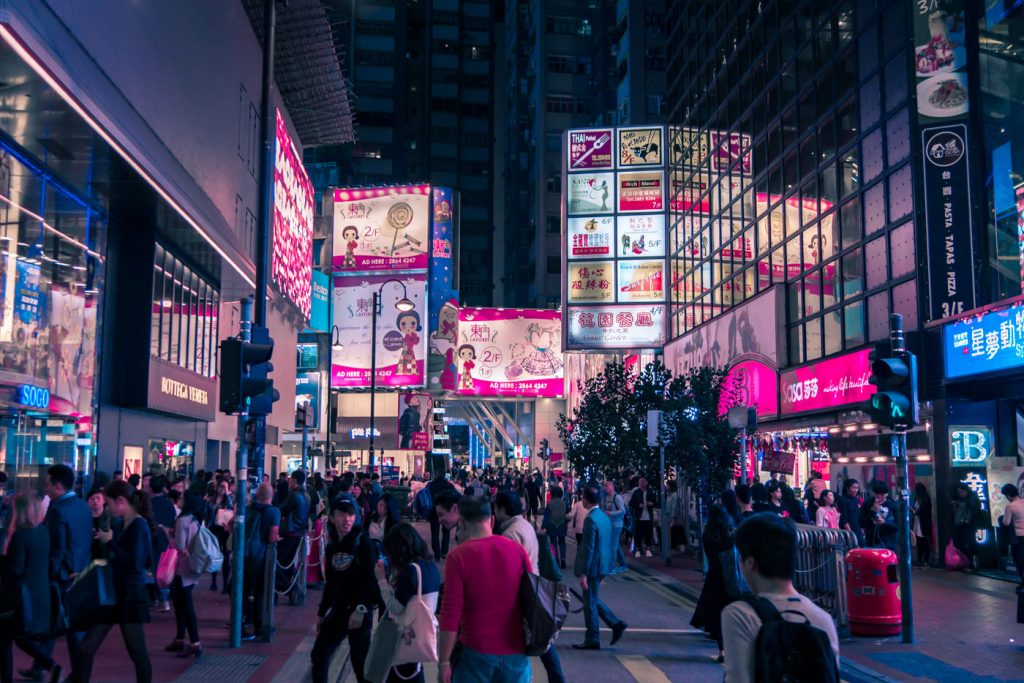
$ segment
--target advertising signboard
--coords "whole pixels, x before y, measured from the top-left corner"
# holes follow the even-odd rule
[[[333,304],[331,387],[366,388],[370,387],[372,311],[372,296],[374,291],[381,291],[381,314],[377,320],[377,347],[376,351],[377,385],[383,387],[421,387],[424,383],[426,335],[422,321],[427,317],[426,274],[410,274],[401,279],[405,291],[387,275],[369,276],[339,276],[334,279]],[[414,310],[400,313],[394,305],[404,296],[413,302]]]
[[[335,271],[363,272],[368,271],[419,270],[427,268],[431,236],[430,231],[431,224],[430,187],[425,185],[395,187],[336,189],[333,195],[333,267]]]
[[[427,387],[432,391],[453,390],[455,386],[454,346],[457,340],[458,306],[458,294],[454,287],[455,267],[453,259],[457,218],[457,204],[454,191],[449,188],[435,187],[432,194],[433,203],[431,265],[429,296],[430,330]]]
[[[659,348],[665,344],[665,334],[664,327],[665,305],[611,305],[584,307],[569,306],[566,311],[569,325],[567,340],[571,348],[608,349]]]
[[[295,403],[296,413],[301,406],[308,406],[315,418],[310,426],[313,431],[319,429],[320,419],[320,372],[301,372],[296,374],[296,382]],[[302,424],[296,419],[295,428],[301,428]]]
[[[567,259],[596,258],[608,258],[613,256],[613,243],[615,239],[615,218],[611,216],[595,216],[591,217],[577,217],[567,219],[567,228],[568,250]]]
[[[1005,308],[972,316],[943,326],[942,333],[945,376],[950,379],[957,379],[984,373],[1012,370],[1024,367],[1024,301]]]
[[[615,288],[614,261],[594,261],[568,264],[568,302],[586,302],[597,303],[614,301],[615,295]]]
[[[398,411],[399,419],[397,448],[423,451],[430,450],[432,445],[433,415],[434,398],[429,394],[421,393],[399,393],[398,398]]]
[[[659,127],[638,127],[636,128],[621,128],[617,129],[618,141],[618,166],[621,168],[643,166],[663,166],[663,129]]]
[[[975,307],[974,254],[970,180],[968,128],[965,124],[953,124],[922,129],[925,231],[928,260],[929,314],[931,321],[959,315]]]
[[[597,129],[570,131],[568,139],[568,166],[571,171],[579,171],[595,169],[611,169],[614,165],[614,160],[612,155],[613,141],[613,129]]]
[[[583,173],[570,175],[567,181],[566,196],[567,211],[569,215],[604,214],[610,214],[614,212],[615,173],[607,172]]]
[[[457,393],[463,395],[498,396],[561,397],[564,389],[564,373],[561,349],[561,315],[557,310],[527,309],[462,308],[459,312],[459,344],[457,350],[458,374]]]
[[[308,344],[296,344],[296,370],[316,370],[318,366],[318,345],[313,342]]]
[[[752,175],[751,138],[749,134],[731,133],[716,131],[709,131],[710,145],[711,170],[720,174],[735,173],[747,176]],[[731,165],[739,161],[735,169]]]
[[[314,205],[314,189],[302,163],[301,154],[295,146],[289,134],[280,110],[276,110],[276,155],[274,181],[275,198],[271,254],[271,279],[285,297],[295,304],[306,320],[310,317]]]
[[[312,330],[323,332],[329,331],[330,294],[330,277],[325,273],[314,270],[312,274],[311,293],[311,309],[308,327]]]
[[[868,357],[870,351],[866,349],[782,372],[779,381],[781,404],[781,414],[784,416],[802,412],[827,409],[867,401],[877,389],[869,383],[871,367]]]
[[[655,212],[664,210],[664,171],[653,171],[631,172],[618,174],[617,206],[620,213],[636,212]]]
[[[632,215],[620,216],[616,218],[616,250],[618,258],[642,258],[665,257],[666,216],[662,214]]]
[[[617,262],[617,300],[621,303],[631,303],[648,302],[652,303],[663,302],[665,297],[664,259],[657,260],[623,260]]]
[[[694,128],[682,127],[670,127],[670,134],[672,138],[672,165],[677,166],[681,165],[694,170],[699,169],[709,156],[709,141],[707,133]]]
[[[915,72],[917,79],[917,107],[919,120],[922,124],[962,119],[967,115],[969,108],[966,39],[966,22],[963,0],[944,0],[940,2],[910,2],[913,7],[914,58]]]

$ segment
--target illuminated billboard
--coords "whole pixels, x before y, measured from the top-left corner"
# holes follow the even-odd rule
[[[367,276],[339,276],[334,279],[332,341],[331,388],[369,388],[371,375],[372,300],[374,291],[380,291],[381,312],[377,319],[377,346],[376,351],[377,385],[383,387],[422,387],[424,383],[427,331],[426,274],[407,275],[400,281],[404,288],[387,275]],[[414,303],[414,309],[405,313],[395,308],[404,295]]]
[[[395,187],[336,189],[333,194],[333,267],[336,272],[359,272],[405,270],[427,270],[430,253],[431,224],[430,187],[425,185]]]
[[[564,140],[567,152],[563,167],[563,291],[563,346],[568,350],[633,349],[656,348],[665,343],[667,209],[666,134],[661,125],[624,128],[569,130]],[[610,144],[610,159],[606,164],[604,153]],[[600,152],[600,165],[589,161]]]
[[[456,393],[462,395],[497,396],[560,397],[564,389],[564,370],[561,346],[561,314],[556,310],[534,309],[463,308],[459,312],[458,342],[456,357],[458,375]]]
[[[310,180],[302,164],[301,154],[295,146],[288,132],[282,115],[278,109],[276,119],[276,141],[274,219],[272,238],[271,267],[271,279],[285,297],[295,304],[306,320],[310,317],[311,306],[312,258],[314,223],[314,191]]]

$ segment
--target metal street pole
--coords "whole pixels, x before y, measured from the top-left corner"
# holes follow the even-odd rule
[[[236,476],[235,513],[233,523],[233,541],[230,601],[231,606],[230,619],[229,648],[240,648],[241,639],[243,608],[244,555],[246,497],[246,487],[248,472],[248,443],[247,438],[248,412],[246,407],[237,417],[238,445],[236,459]],[[252,297],[241,300],[240,335],[242,341],[251,341]]]
[[[898,427],[892,434],[892,452],[897,464],[897,481],[901,497],[898,522],[899,566],[902,618],[902,642],[906,644],[914,643],[914,623],[913,616],[911,562],[909,469],[906,448],[907,441],[906,430]],[[902,326],[902,316],[894,313],[890,318],[890,338],[893,354],[906,350]]]
[[[661,485],[661,522],[660,529],[661,537],[662,557],[667,567],[671,566],[670,543],[670,533],[667,515],[667,497],[668,493],[667,480],[667,475],[665,461],[665,449],[663,444],[660,444],[659,449]]]
[[[377,341],[377,329],[378,307],[380,303],[380,291],[374,291],[372,295],[372,316],[371,339],[371,379],[370,396],[371,400],[369,421],[369,469],[372,476],[375,466],[375,399],[377,379],[376,351]],[[383,486],[383,469],[381,469],[381,481]]]

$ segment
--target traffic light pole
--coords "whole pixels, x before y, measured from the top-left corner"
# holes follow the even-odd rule
[[[242,628],[245,538],[245,518],[247,495],[248,460],[249,450],[246,435],[246,430],[249,419],[247,409],[238,414],[238,445],[236,459],[236,478],[235,511],[233,522],[233,536],[230,601],[231,606],[230,621],[229,648],[240,648]],[[252,298],[246,298],[241,301],[240,336],[243,342],[251,342],[252,312]]]
[[[906,644],[914,643],[914,626],[912,596],[912,580],[911,569],[909,469],[907,454],[907,437],[905,428],[898,427],[893,430],[892,439],[892,453],[897,466],[897,484],[900,489],[900,503],[898,513],[899,573],[901,596],[902,622],[902,642]],[[890,318],[890,340],[894,355],[906,350],[902,325],[902,316],[894,313]]]
[[[371,475],[374,471],[375,463],[375,400],[377,380],[376,350],[377,346],[377,320],[379,313],[378,308],[381,304],[380,292],[375,290],[372,294],[371,354],[370,389],[369,437],[369,471]],[[383,465],[381,465],[380,482],[382,487],[384,479]],[[387,283],[382,283],[381,288]]]

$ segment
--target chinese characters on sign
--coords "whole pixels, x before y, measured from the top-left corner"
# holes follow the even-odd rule
[[[869,383],[871,368],[867,349],[782,372],[780,378],[781,412],[783,416],[807,411],[827,409],[868,400],[877,389]]]
[[[660,166],[662,162],[662,135],[663,129],[659,127],[648,127],[644,128],[632,128],[618,129],[619,167],[642,166]]]
[[[569,302],[609,302],[614,300],[615,293],[614,282],[614,266],[612,261],[601,261],[599,262],[573,263],[569,267],[568,298]]]
[[[655,212],[664,210],[664,172],[660,171],[625,173],[618,174],[618,209],[619,213],[634,212]]]
[[[426,269],[431,242],[430,187],[425,185],[397,187],[338,189],[334,191],[333,264],[334,270],[351,272]],[[445,245],[437,245],[442,252]]]
[[[944,326],[942,331],[946,374],[946,378],[955,379],[978,374],[1011,369],[1024,366],[1024,302],[1009,307],[962,319]]]
[[[572,174],[567,181],[567,210],[569,215],[596,214],[609,214],[614,212],[615,173],[608,173],[592,173]]]
[[[656,348],[664,345],[664,306],[648,306],[624,305],[624,306],[568,307],[569,326],[568,339],[571,345],[584,348],[626,349],[633,348]]]
[[[457,347],[457,362],[458,378],[456,391],[460,394],[482,396],[515,396],[560,397],[564,389],[564,373],[561,346],[561,314],[556,310],[463,308],[459,312],[459,343]]]
[[[593,169],[613,169],[612,146],[613,129],[595,129],[593,130],[570,131],[568,139],[568,161],[569,169],[575,171]]]
[[[590,217],[568,218],[566,233],[569,241],[567,258],[571,259],[592,258],[607,258],[613,256],[613,247],[615,218],[611,216],[596,216]]]
[[[274,206],[272,242],[271,276],[274,283],[285,297],[295,304],[306,320],[310,317],[311,300],[314,199],[314,190],[301,160],[301,154],[296,148],[288,132],[281,111],[276,111],[276,155],[274,179]]]

